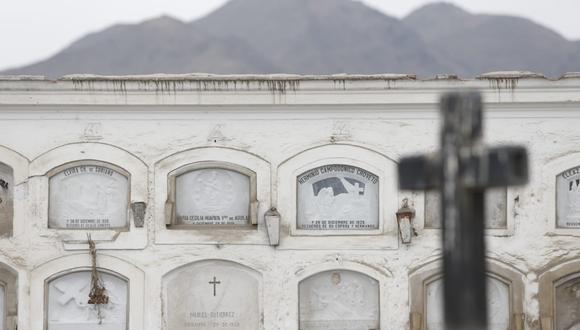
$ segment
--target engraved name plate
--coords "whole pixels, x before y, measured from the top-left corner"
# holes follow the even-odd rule
[[[379,329],[379,290],[378,281],[358,272],[343,270],[334,270],[320,273],[303,280],[299,287],[300,330],[356,330]]]
[[[0,163],[0,236],[7,235],[11,235],[12,231],[13,215],[13,173],[12,169],[8,166],[4,164]]]
[[[558,175],[556,179],[556,209],[557,227],[562,228],[580,228],[580,167],[575,167],[564,172]]]
[[[555,316],[556,326],[555,330],[580,330],[580,278],[579,274],[575,274],[569,279],[565,279],[562,284],[557,286],[555,292],[556,295],[555,299],[556,303],[555,305],[556,311]]]
[[[108,167],[93,165],[80,165],[65,169],[50,178],[49,215],[49,227],[64,229],[110,229],[127,227],[127,217],[129,186],[128,177]]]
[[[181,268],[168,275],[164,282],[164,298],[166,306],[165,321],[168,329],[175,330],[201,329],[226,330],[253,330],[260,329],[259,282],[259,275],[254,271],[230,262],[213,261],[200,262]]]
[[[100,272],[100,276],[109,298],[108,304],[98,305],[88,304],[90,288],[91,271],[82,271],[68,274],[53,280],[48,284],[47,313],[48,330],[127,330],[127,313],[128,283],[124,280],[112,275]]]
[[[510,291],[508,285],[492,277],[487,276],[487,295],[488,317],[488,328],[491,330],[510,330]],[[441,278],[427,285],[426,302],[426,316],[427,330],[445,330],[443,311],[443,282]]]
[[[231,170],[219,168],[205,168],[187,172],[176,177],[175,184],[176,224],[201,225],[249,225],[250,199],[250,177],[241,173]]]
[[[504,188],[492,188],[485,191],[485,229],[507,229],[507,190]],[[440,197],[438,192],[426,192],[425,197],[425,228],[442,228],[440,209]]]
[[[297,228],[305,230],[373,230],[379,228],[379,176],[356,166],[332,164],[318,167],[301,174],[297,178],[297,192],[298,196],[297,215]]]

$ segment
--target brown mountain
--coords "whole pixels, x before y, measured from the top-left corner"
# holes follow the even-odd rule
[[[552,31],[526,19],[508,16],[472,14],[452,5],[440,3],[422,7],[402,20],[387,16],[356,1],[346,0],[230,0],[227,4],[202,19],[187,24],[166,16],[133,25],[119,25],[85,36],[49,59],[27,66],[6,71],[1,74],[39,74],[55,77],[73,73],[116,74],[176,73],[197,72],[220,73],[307,73],[314,74],[337,73],[415,73],[423,77],[431,76],[436,73],[455,73],[467,78],[484,72],[500,70],[526,70],[540,72],[556,77],[567,71],[580,71],[580,41],[569,41]]]
[[[439,56],[443,56],[455,64],[454,72],[462,76],[472,76],[485,72],[503,70],[526,70],[543,73],[548,76],[557,77],[568,71],[580,71],[580,51],[576,45],[555,32],[527,19],[511,16],[472,14],[456,6],[445,3],[437,3],[425,6],[413,12],[403,20],[409,27],[413,27]]]

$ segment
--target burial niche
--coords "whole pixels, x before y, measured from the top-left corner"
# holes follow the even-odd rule
[[[194,263],[177,269],[168,274],[164,279],[164,289],[165,321],[168,329],[174,330],[197,329],[211,329],[220,330],[224,329],[249,330],[261,329],[260,322],[260,313],[261,278],[258,273],[244,266],[232,262],[215,260],[209,260]]]
[[[256,175],[253,171],[231,164],[208,162],[194,164],[178,170],[170,176],[170,187],[173,186],[170,199],[174,200],[175,210],[171,224],[178,226],[247,226],[256,222],[252,217],[251,206],[256,197],[255,179]]]
[[[88,303],[91,286],[91,272],[82,270],[65,274],[49,281],[47,287],[47,330],[74,330],[78,329],[89,330],[128,330],[127,318],[128,312],[128,281],[111,273],[99,271],[99,276],[109,298],[107,304],[95,305]]]
[[[66,229],[83,229],[87,230],[110,229],[120,229],[128,227],[128,217],[129,189],[130,185],[128,173],[113,165],[99,162],[83,162],[62,167],[56,170],[49,180],[49,228]]]
[[[339,164],[333,164],[316,167],[297,176],[297,229],[303,230],[348,231],[374,230],[379,229],[379,177],[364,169],[354,166]]]
[[[558,174],[556,180],[556,225],[560,228],[580,228],[580,166],[579,167],[575,167]]]
[[[510,289],[509,285],[498,279],[488,275],[487,278],[487,300],[489,320],[488,321],[488,328],[491,330],[510,330],[510,315],[511,311],[510,304]],[[443,311],[443,282],[442,278],[438,278],[426,285],[426,304],[425,308],[426,318],[426,330],[445,330]]]
[[[17,273],[3,264],[0,264],[0,329],[5,330],[16,330],[17,326],[18,313],[17,292]]]
[[[0,162],[0,236],[11,236],[13,227],[13,171],[11,167]]]
[[[555,290],[555,309],[556,311],[555,316],[556,330],[580,330],[580,273],[577,273],[566,277],[556,283]]]
[[[507,229],[507,188],[492,188],[485,191],[485,229]],[[439,229],[442,228],[440,209],[440,197],[438,192],[425,192],[425,228]]]
[[[322,329],[345,330],[379,329],[380,318],[379,307],[379,285],[377,280],[358,272],[346,270],[332,270],[316,274],[301,281],[299,285],[299,321],[301,330],[315,330]]]

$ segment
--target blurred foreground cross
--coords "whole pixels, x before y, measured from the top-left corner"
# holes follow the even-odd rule
[[[514,146],[485,149],[482,142],[482,101],[478,92],[461,92],[444,95],[440,104],[443,120],[440,152],[432,155],[403,158],[399,164],[399,189],[412,190],[423,190],[439,189],[441,196],[441,213],[443,221],[443,258],[445,330],[476,330],[487,329],[487,317],[484,224],[484,194],[485,188],[526,184],[528,177],[526,148]]]

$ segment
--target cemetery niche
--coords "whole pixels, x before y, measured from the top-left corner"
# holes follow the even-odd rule
[[[229,261],[207,260],[184,266],[172,271],[164,278],[163,285],[166,329],[172,330],[193,329],[210,329],[221,330],[225,329],[248,330],[261,329],[261,310],[260,306],[261,284],[261,278],[258,273],[244,266]]]
[[[18,305],[17,298],[17,275],[15,271],[0,263],[0,329],[5,330],[16,330],[17,326]]]
[[[117,229],[127,228],[128,224],[129,182],[128,173],[112,165],[98,162],[81,162],[57,169],[50,177],[49,182],[49,228],[64,229],[82,229],[86,230]]]
[[[13,172],[12,168],[0,162],[0,236],[11,236],[13,228],[13,213],[14,215],[13,206]]]
[[[572,168],[561,173],[556,178],[556,226],[559,228],[580,228],[580,166]]]
[[[297,229],[312,231],[366,231],[379,229],[379,176],[359,167],[340,164],[330,164],[311,169],[297,176]]]
[[[379,305],[379,284],[377,280],[358,272],[347,270],[332,270],[319,273],[302,280],[299,285],[299,329],[304,330],[317,330],[322,329],[345,330],[379,329],[380,318]]]
[[[577,273],[560,280],[555,287],[555,318],[556,326],[555,330],[580,330],[580,273]]]
[[[256,223],[255,215],[251,208],[255,205],[256,193],[255,173],[247,169],[231,164],[211,162],[203,162],[190,165],[180,169],[171,174],[169,180],[171,207],[175,209],[171,213],[168,225],[172,225],[178,228],[184,226],[217,226],[222,227],[237,226],[248,226]]]
[[[60,276],[49,281],[47,285],[46,312],[47,330],[74,330],[78,329],[89,330],[127,330],[128,300],[128,281],[108,272],[99,271],[99,276],[109,298],[107,304],[89,304],[89,295],[91,287],[91,270],[73,272]]]
[[[510,330],[510,315],[511,311],[510,304],[510,289],[509,285],[498,279],[488,275],[487,278],[487,291],[488,325],[488,330]],[[425,308],[426,320],[426,330],[446,330],[443,317],[443,283],[442,278],[438,278],[427,284],[426,291],[426,304]]]
[[[502,187],[490,189],[485,192],[485,229],[507,229],[507,189]],[[440,211],[440,198],[438,192],[430,191],[425,193],[425,228],[436,229],[441,229],[442,227]]]

